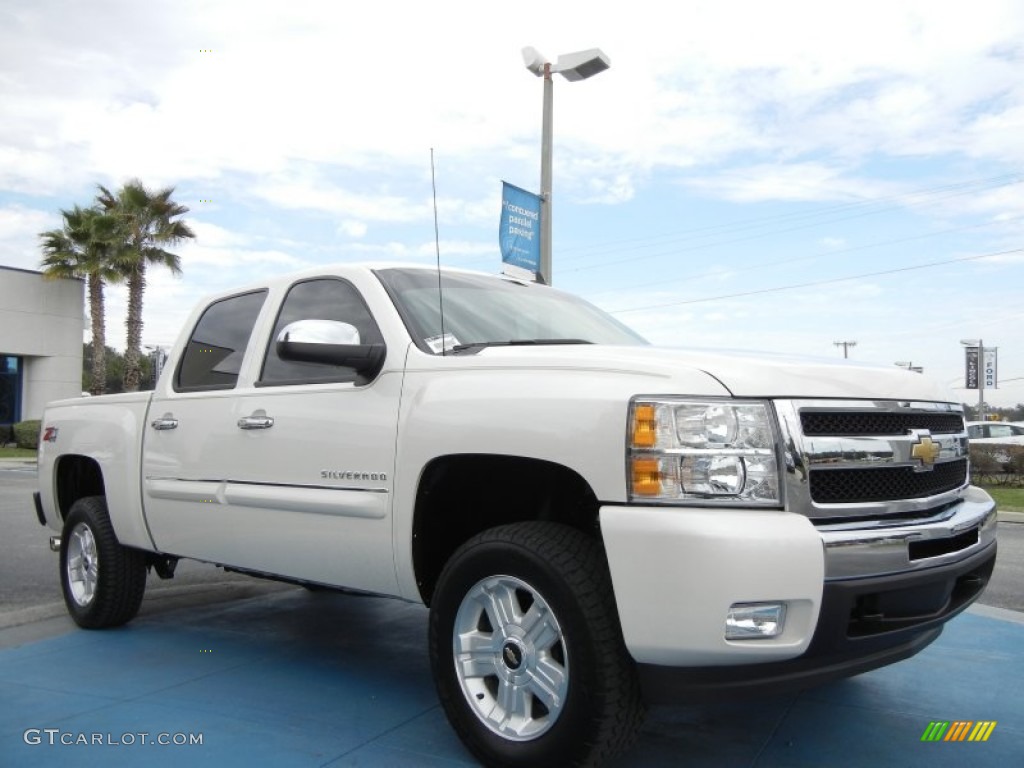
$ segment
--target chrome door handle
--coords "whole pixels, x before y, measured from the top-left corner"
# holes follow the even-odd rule
[[[178,420],[168,413],[161,417],[156,419],[151,422],[151,427],[157,430],[166,430],[175,429],[178,425]]]
[[[265,416],[250,416],[239,419],[237,423],[238,427],[245,430],[262,429],[266,429],[272,427],[274,423],[274,418]]]

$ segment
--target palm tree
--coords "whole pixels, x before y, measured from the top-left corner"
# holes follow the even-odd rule
[[[50,279],[71,278],[82,278],[86,279],[89,301],[93,352],[92,357],[90,391],[94,395],[104,394],[106,387],[104,285],[108,282],[120,282],[121,274],[111,261],[117,232],[117,224],[114,219],[95,208],[82,208],[76,205],[70,210],[61,210],[64,221],[63,228],[40,232],[44,257],[41,264],[45,277]]]
[[[130,180],[115,194],[100,184],[96,202],[117,220],[121,235],[121,244],[114,256],[115,263],[128,285],[128,309],[126,321],[126,342],[124,374],[124,391],[138,391],[140,382],[140,367],[139,363],[142,327],[143,294],[146,286],[145,272],[150,264],[166,266],[174,274],[181,274],[180,257],[162,248],[196,236],[184,222],[176,219],[190,209],[172,200],[173,186],[151,192],[138,180]]]

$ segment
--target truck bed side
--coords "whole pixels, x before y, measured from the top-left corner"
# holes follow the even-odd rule
[[[140,470],[141,444],[151,393],[141,392],[59,401],[48,405],[43,418],[44,437],[48,431],[49,439],[40,442],[38,470],[42,505],[48,526],[59,531],[70,506],[81,495],[106,494],[111,522],[119,541],[124,545],[153,550],[153,545],[143,515],[140,490]]]

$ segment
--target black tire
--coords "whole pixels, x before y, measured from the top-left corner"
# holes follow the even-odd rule
[[[60,572],[63,595],[69,614],[80,627],[93,629],[120,626],[134,618],[142,602],[146,583],[146,564],[143,552],[122,546],[118,541],[111,525],[104,496],[84,497],[74,502],[64,523],[60,551]]]
[[[429,647],[434,680],[448,719],[468,749],[486,765],[525,767],[598,765],[628,749],[643,722],[644,708],[633,662],[624,646],[605,556],[599,542],[575,529],[554,523],[528,522],[490,529],[465,543],[446,564],[434,591],[429,620]]]

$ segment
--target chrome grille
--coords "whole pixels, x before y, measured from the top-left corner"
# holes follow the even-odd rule
[[[889,467],[854,469],[816,469],[810,473],[810,488],[812,500],[818,503],[831,504],[844,504],[909,499],[931,496],[960,488],[967,480],[967,459],[943,463],[930,472],[919,472],[910,467]]]
[[[875,412],[825,410],[827,411],[801,411],[801,422],[803,434],[807,436],[823,436],[827,435],[840,436],[860,435],[867,436],[896,435],[902,434],[911,429],[926,429],[935,434],[951,434],[964,432],[964,420],[961,414],[946,414]]]
[[[825,525],[838,519],[877,519],[913,516],[956,500],[968,483],[967,439],[961,406],[950,403],[912,403],[897,401],[784,400],[774,402],[785,442],[786,488],[787,507]]]

